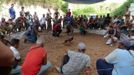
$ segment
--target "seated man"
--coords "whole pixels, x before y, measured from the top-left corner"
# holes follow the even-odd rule
[[[118,39],[119,34],[118,36],[118,32],[113,26],[109,26],[109,30],[108,28],[106,35],[105,34],[104,38],[108,37],[108,39],[106,43],[106,44],[111,46],[116,42],[117,42],[119,38]]]
[[[28,30],[25,34],[25,36],[24,43],[28,42],[27,41],[31,43],[35,43],[37,40],[38,33],[37,29],[33,26],[30,26]]]
[[[116,49],[111,53],[107,56],[106,55],[105,59],[98,59],[96,64],[99,75],[133,75],[134,73],[134,51],[130,49],[131,45],[129,41],[128,40],[124,40],[124,41],[119,42],[118,48]]]
[[[58,37],[59,37],[61,32],[62,32],[60,23],[56,24],[53,26],[53,36]]]
[[[85,54],[84,54],[86,50],[86,45],[83,43],[79,43],[78,46],[78,52],[70,51],[68,51],[64,57],[62,64],[59,70],[58,66],[57,69],[59,71],[64,75],[79,75],[83,70],[86,74],[87,75],[91,75],[90,72],[90,67],[91,61],[89,56]]]
[[[26,56],[26,57],[22,66],[22,75],[41,75],[51,66],[50,62],[47,62],[47,53],[45,49],[44,47],[43,49],[44,45],[42,40],[37,40],[36,44],[33,45],[30,49]]]
[[[11,75],[18,74],[20,74],[21,70],[21,68],[18,63],[21,61],[20,53],[19,53],[17,49],[18,49],[19,45],[19,41],[21,40],[13,38],[12,40],[11,38],[11,44],[10,48],[14,55],[15,59],[15,60],[11,73]]]
[[[80,33],[82,35],[84,35],[88,32],[84,29],[86,28],[82,25],[80,25],[80,29],[79,27]]]
[[[14,60],[13,52],[6,46],[0,41],[0,75],[10,75],[10,71],[11,71]]]

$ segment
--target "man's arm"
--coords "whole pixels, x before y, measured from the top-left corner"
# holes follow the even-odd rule
[[[0,66],[5,67],[9,67],[13,64],[14,60],[14,57],[12,51],[0,41]]]
[[[47,63],[47,53],[44,57],[43,65],[46,65]]]
[[[117,54],[118,50],[116,49],[113,51],[103,59],[108,63],[112,64],[116,63],[117,58]]]

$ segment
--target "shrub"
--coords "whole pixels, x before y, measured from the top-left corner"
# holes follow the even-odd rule
[[[60,8],[65,14],[67,11],[68,7],[68,3],[66,2],[62,2],[62,4],[61,4]]]

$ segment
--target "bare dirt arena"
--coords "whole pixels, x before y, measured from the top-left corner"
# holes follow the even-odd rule
[[[103,36],[95,34],[90,34],[90,33],[84,36],[82,36],[79,34],[78,33],[74,34],[74,40],[73,40],[71,45],[68,45],[62,44],[66,37],[66,34],[63,33],[59,38],[52,37],[52,36],[50,33],[49,35],[41,33],[40,37],[43,37],[45,41],[44,40],[45,46],[45,47],[48,53],[48,59],[52,64],[53,65],[52,68],[51,68],[43,75],[59,75],[55,69],[54,67],[57,66],[59,66],[61,62],[61,60],[66,50],[75,50],[76,52],[77,48],[77,44],[80,42],[84,42],[87,46],[87,49],[86,54],[88,54],[91,58],[92,63],[91,64],[92,71],[92,75],[98,75],[96,71],[96,65],[95,67],[96,61],[98,58],[102,58],[106,56],[109,52],[110,53],[115,47],[116,46],[112,47],[105,45],[105,39],[104,41]],[[22,63],[20,64],[22,64],[25,57],[31,45],[32,44],[24,44],[21,40],[19,51],[21,55],[22,59]],[[82,75],[84,75],[83,73]]]

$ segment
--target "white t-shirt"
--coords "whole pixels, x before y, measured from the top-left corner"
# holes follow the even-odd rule
[[[131,54],[132,52],[132,56],[129,52],[130,51],[120,49],[115,49],[113,52],[108,55],[105,59],[108,63],[110,63],[114,65],[114,68],[112,72],[112,75],[134,75],[134,56],[133,58],[134,54],[134,51],[130,50]]]
[[[67,64],[64,65],[62,69],[64,75],[79,75],[82,70],[87,67],[90,67],[91,61],[89,56],[83,53],[71,51],[68,51],[68,55],[70,58]]]
[[[16,47],[10,46],[10,48],[12,51],[14,55],[15,59],[19,60],[21,58],[19,53],[17,49],[15,48]]]
[[[40,19],[40,24],[43,25],[41,24],[46,24],[46,19],[47,18],[43,17]]]

